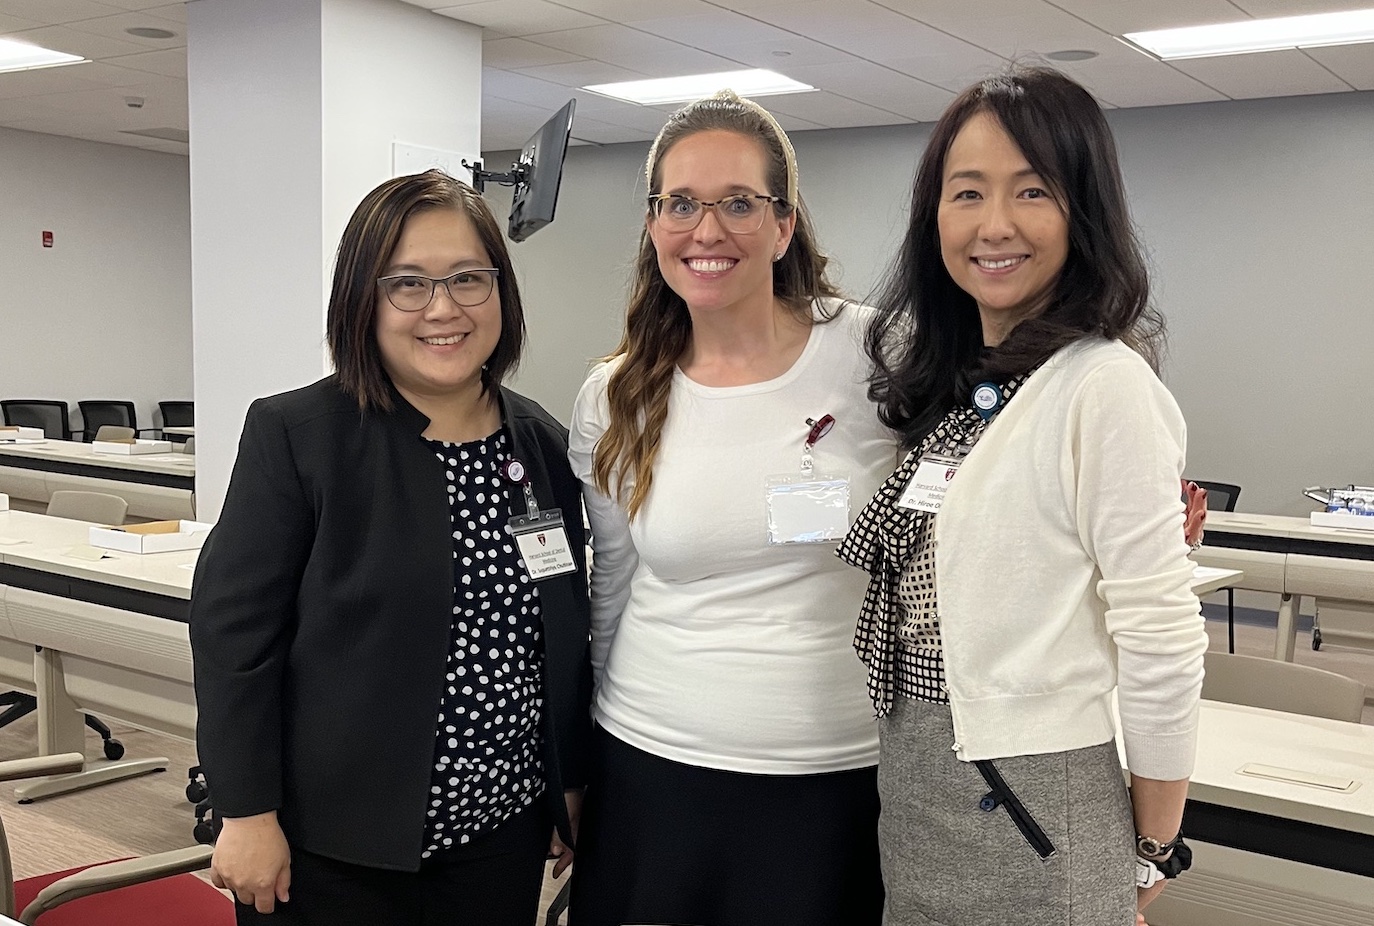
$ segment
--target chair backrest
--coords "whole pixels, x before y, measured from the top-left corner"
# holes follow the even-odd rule
[[[136,413],[134,402],[119,400],[83,400],[78,402],[83,421],[83,439],[88,442],[93,440],[101,425],[115,425],[137,430]]]
[[[1206,699],[1345,721],[1361,722],[1366,688],[1361,682],[1323,669],[1273,659],[1210,651],[1205,654],[1205,678],[1201,695]]]
[[[162,416],[162,426],[167,427],[189,427],[194,426],[194,401],[160,401],[158,405]]]
[[[46,437],[50,439],[66,440],[70,439],[70,416],[69,407],[65,401],[47,400],[2,400],[0,406],[6,424],[20,426],[42,428]]]
[[[195,437],[187,437],[184,443],[183,449],[183,453],[194,455],[195,453]]]
[[[1206,506],[1208,510],[1234,511],[1241,489],[1239,485],[1198,480],[1190,480],[1207,492]]]
[[[134,428],[112,425],[101,425],[95,435],[95,440],[104,441],[121,441],[134,439],[135,433]]]
[[[46,512],[50,516],[110,525],[120,525],[124,523],[128,505],[126,500],[118,496],[103,493],[74,490],[60,490],[52,493]]]

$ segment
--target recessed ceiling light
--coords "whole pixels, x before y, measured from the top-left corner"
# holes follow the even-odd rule
[[[643,105],[653,105],[694,101],[711,95],[723,89],[730,89],[745,97],[750,97],[814,91],[816,88],[768,70],[748,70],[631,81],[585,86],[583,90]]]
[[[1374,42],[1374,8],[1341,12],[1251,20],[1229,23],[1123,34],[1125,41],[1163,60],[1249,53],[1276,50]]]
[[[1065,49],[1046,53],[1045,57],[1051,60],[1063,62],[1075,62],[1089,60],[1099,56],[1098,52],[1092,50],[1080,49]]]
[[[153,39],[166,39],[175,37],[176,33],[166,29],[155,27],[132,27],[125,30],[126,34],[138,37]]]
[[[52,50],[16,40],[0,38],[0,72],[19,71],[84,63],[89,60],[82,57]]]

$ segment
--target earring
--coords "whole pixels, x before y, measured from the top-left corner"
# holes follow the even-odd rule
[[[773,259],[774,263],[780,261],[783,256],[785,252],[779,252],[774,255]]]

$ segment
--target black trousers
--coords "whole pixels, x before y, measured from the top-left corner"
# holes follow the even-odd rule
[[[469,844],[424,859],[418,872],[384,870],[342,862],[298,849],[292,849],[290,903],[277,905],[273,914],[261,915],[252,907],[236,903],[237,926],[531,926],[536,922],[544,870],[553,824],[545,801],[541,798],[493,831]]]
[[[875,767],[821,774],[780,776],[736,773],[681,764],[638,750],[598,728],[595,735],[596,770],[583,804],[569,918],[572,926],[621,926],[625,924],[677,924],[681,926],[877,926],[882,922],[883,894],[877,835],[879,805]]]

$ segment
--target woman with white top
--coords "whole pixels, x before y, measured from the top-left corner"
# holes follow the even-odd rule
[[[861,507],[895,461],[895,443],[866,396],[870,366],[861,344],[871,311],[842,301],[829,281],[798,192],[795,157],[785,133],[761,107],[727,92],[676,112],[651,147],[646,167],[648,205],[623,339],[611,358],[591,371],[575,405],[569,446],[573,468],[583,482],[594,547],[592,657],[595,680],[595,757],[582,818],[571,911],[576,926],[634,923],[876,925],[883,898],[877,857],[876,726],[850,640],[864,579],[833,556],[848,520],[847,502]]]

